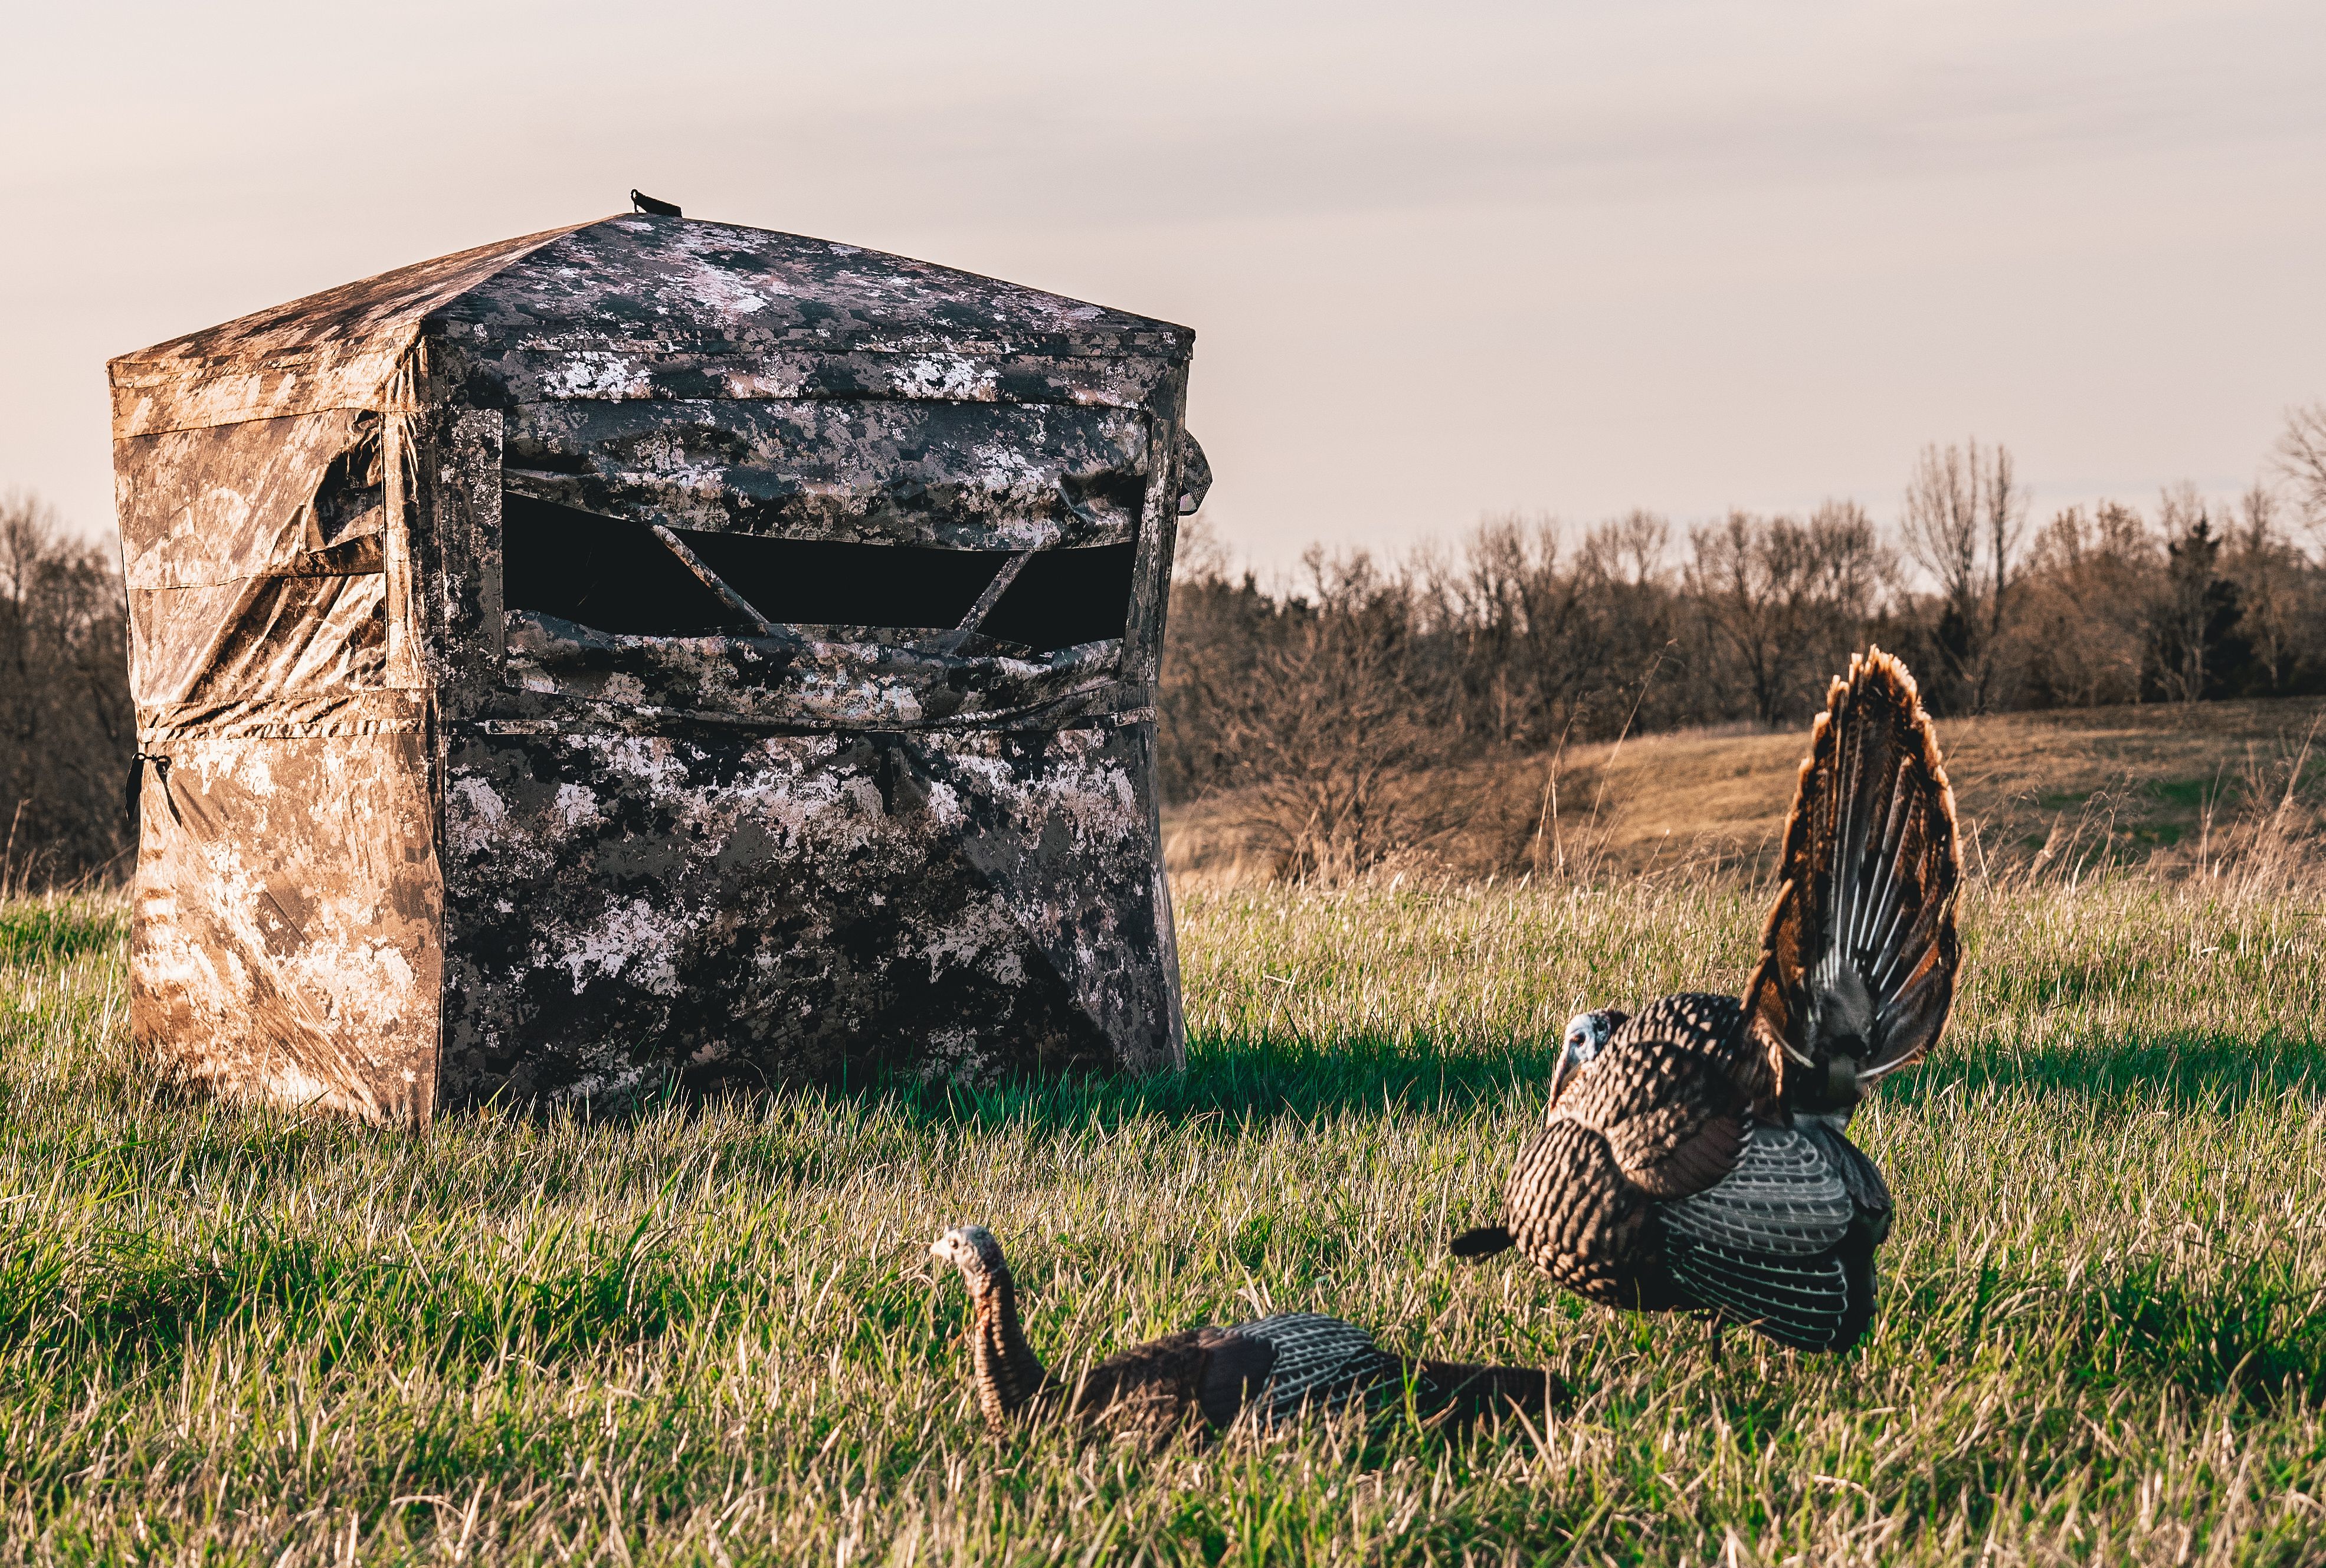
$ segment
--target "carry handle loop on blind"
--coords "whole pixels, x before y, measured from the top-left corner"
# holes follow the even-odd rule
[[[134,819],[139,816],[144,765],[149,762],[154,765],[157,775],[166,789],[171,759],[163,755],[144,753],[141,750],[133,755],[125,785],[124,802],[126,813]]]

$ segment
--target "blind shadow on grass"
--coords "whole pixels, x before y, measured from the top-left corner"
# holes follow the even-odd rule
[[[1548,1095],[1551,1058],[1531,1040],[1500,1049],[1453,1048],[1433,1040],[1360,1036],[1321,1044],[1203,1037],[1190,1039],[1186,1072],[1151,1076],[1018,1079],[990,1086],[928,1085],[889,1078],[841,1091],[868,1100],[892,1099],[911,1122],[1019,1127],[1067,1133],[1149,1117],[1175,1124],[1213,1118],[1237,1127],[1384,1110],[1441,1117],[1540,1109]],[[1876,1093],[1888,1103],[1907,1108],[1944,1094],[1999,1090],[2076,1097],[2116,1106],[2234,1112],[2247,1104],[2292,1096],[2326,1105],[2326,1041],[2273,1033],[2256,1038],[2174,1030],[2111,1042],[1953,1049],[1883,1082]]]
[[[885,1073],[855,1084],[752,1089],[730,1081],[712,1090],[689,1090],[675,1079],[631,1096],[585,1101],[493,1101],[439,1109],[433,1134],[455,1137],[508,1118],[542,1127],[566,1120],[607,1129],[653,1118],[749,1118],[789,1097],[828,1098],[876,1118],[893,1117],[906,1127],[945,1125],[1071,1136],[1153,1118],[1173,1127],[1216,1122],[1223,1136],[1244,1136],[1279,1123],[1311,1124],[1352,1112],[1462,1118],[1517,1105],[1538,1110],[1548,1097],[1549,1059],[1531,1044],[1502,1051],[1450,1050],[1426,1040],[1414,1044],[1361,1037],[1324,1046],[1191,1042],[1185,1072],[1137,1077],[1095,1075],[1013,1079],[989,1085],[924,1083]],[[193,1114],[201,1119],[191,1128],[173,1128],[167,1142],[203,1164],[222,1160],[274,1175],[343,1157],[366,1142],[404,1142],[413,1136],[409,1128],[368,1127],[330,1113],[305,1113],[223,1099],[200,1082],[163,1081],[130,1063],[112,1063],[116,1071],[84,1078],[75,1088],[92,1111]],[[91,1127],[47,1126],[28,1136],[42,1156],[70,1163],[125,1154],[118,1135]],[[8,1085],[0,1081],[0,1107],[7,1103]]]
[[[989,1085],[923,1083],[885,1073],[851,1085],[751,1090],[729,1081],[714,1091],[693,1092],[674,1084],[619,1099],[445,1109],[438,1126],[498,1115],[619,1125],[646,1115],[689,1115],[719,1107],[750,1107],[791,1094],[829,1094],[869,1109],[892,1107],[909,1124],[971,1125],[1060,1133],[1103,1129],[1150,1117],[1173,1125],[1208,1120],[1251,1129],[1284,1120],[1308,1123],[1354,1111],[1456,1118],[1542,1107],[1549,1093],[1550,1057],[1531,1040],[1502,1049],[1450,1048],[1428,1038],[1398,1041],[1363,1036],[1321,1044],[1191,1039],[1186,1071],[1140,1077],[1094,1075],[1012,1079]],[[2116,1041],[1949,1048],[1923,1064],[1882,1081],[1880,1099],[1904,1109],[1950,1094],[1999,1090],[2076,1098],[2110,1109],[2168,1109],[2232,1114],[2247,1105],[2290,1097],[2326,1106],[2326,1041],[2273,1033],[2256,1038],[2176,1030]],[[206,1141],[249,1155],[300,1160],[319,1129],[306,1118],[287,1127],[245,1128],[229,1111]],[[211,1099],[199,1085],[116,1084],[120,1098]],[[394,1136],[329,1119],[319,1153],[328,1155],[350,1138]]]
[[[1317,1045],[1192,1036],[1185,1072],[1146,1075],[1063,1074],[1045,1079],[1020,1075],[992,1083],[923,1082],[877,1068],[857,1081],[755,1088],[730,1077],[713,1088],[692,1090],[675,1077],[627,1097],[551,1104],[506,1101],[439,1110],[440,1127],[470,1116],[567,1117],[595,1125],[619,1124],[648,1116],[692,1116],[760,1108],[791,1096],[826,1097],[868,1112],[894,1113],[907,1126],[972,1126],[1064,1134],[1104,1130],[1135,1119],[1155,1118],[1172,1126],[1214,1120],[1227,1128],[1261,1129],[1279,1121],[1314,1122],[1352,1111],[1462,1117],[1517,1103],[1539,1109],[1547,1098],[1551,1059],[1531,1039],[1499,1049],[1451,1048],[1428,1037],[1400,1041],[1363,1035]]]
[[[926,1084],[886,1074],[837,1089],[749,1090],[726,1084],[717,1094],[698,1096],[675,1088],[628,1101],[565,1109],[598,1121],[731,1101],[747,1105],[789,1093],[831,1093],[866,1107],[891,1107],[910,1125],[1007,1127],[1040,1133],[1073,1133],[1154,1118],[1172,1126],[1214,1119],[1227,1128],[1261,1128],[1280,1121],[1313,1122],[1353,1111],[1450,1117],[1539,1110],[1548,1097],[1551,1058],[1535,1042],[1513,1040],[1506,1048],[1453,1047],[1427,1037],[1395,1040],[1363,1035],[1322,1044],[1199,1036],[1190,1040],[1186,1071],[1144,1077],[1092,1076],[1017,1078],[990,1085]],[[2075,1097],[2117,1108],[2198,1109],[2228,1115],[2248,1104],[2292,1096],[2326,1105],[2326,1042],[2274,1033],[2256,1038],[2175,1030],[2111,1042],[1950,1048],[1921,1066],[1884,1081],[1876,1092],[1884,1101],[1905,1109],[1947,1094],[1996,1090]]]
[[[2274,1033],[2254,1039],[2194,1031],[2174,1031],[2105,1043],[2078,1042],[1947,1051],[1923,1066],[1885,1082],[1880,1093],[1893,1103],[1907,1107],[1946,1094],[1995,1089],[2079,1098],[2109,1106],[2204,1109],[2228,1115],[2249,1104],[2293,1096],[2312,1104],[2326,1103],[2326,1042]]]
[[[1496,1112],[1514,1102],[1539,1109],[1548,1095],[1550,1059],[1531,1043],[1495,1051],[1455,1050],[1428,1039],[1402,1042],[1359,1036],[1325,1045],[1191,1038],[1185,1072],[1139,1078],[1108,1077],[1010,1081],[989,1087],[893,1084],[885,1087],[911,1120],[1070,1132],[1153,1117],[1174,1125],[1215,1119],[1225,1128],[1251,1128],[1279,1121],[1314,1122],[1350,1112],[1394,1112],[1440,1117]]]

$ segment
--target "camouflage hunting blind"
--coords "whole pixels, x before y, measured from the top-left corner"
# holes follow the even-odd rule
[[[450,255],[293,302],[111,362],[116,450],[141,751],[132,1029],[162,1061],[228,1091],[400,1120],[500,1093],[525,1100],[621,1097],[677,1079],[694,1086],[1175,1067],[1183,1056],[1177,963],[1154,794],[1154,695],[1177,516],[1201,498],[1203,460],[1182,434],[1190,331],[961,272],[823,241],[670,216],[623,216]]]

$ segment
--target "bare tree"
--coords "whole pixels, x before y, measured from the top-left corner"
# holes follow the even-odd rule
[[[2243,616],[2237,585],[2222,572],[2223,537],[2215,530],[2211,508],[2192,483],[2183,481],[2163,490],[2157,522],[2164,537],[2165,570],[2153,602],[2149,683],[2154,692],[2167,700],[2191,703],[2225,693],[2225,682],[2247,654],[2238,630]]]
[[[2326,401],[2287,410],[2287,423],[2275,448],[2275,467],[2281,478],[2293,489],[2303,523],[2313,531],[2326,533]]]
[[[1231,578],[1230,554],[1210,515],[1200,512],[1178,520],[1172,562],[1175,581],[1225,581]]]
[[[1976,469],[1977,456],[1975,441],[1968,461],[1960,448],[1929,445],[1923,449],[1909,484],[1900,528],[1907,552],[1936,579],[1940,592],[1950,604],[1968,604],[1976,598],[1980,578],[1978,568],[1979,509]]]
[[[1971,443],[1971,466],[1979,481],[1979,496],[1991,580],[1988,589],[1988,637],[1991,645],[2000,644],[2007,617],[2014,563],[2025,533],[2028,506],[2027,491],[2015,479],[2015,464],[2008,449],[1999,444],[1992,450],[1983,473],[1980,468],[1976,442]]]
[[[1250,821],[1271,841],[1279,872],[1294,877],[1336,877],[1363,870],[1405,846],[1411,798],[1407,781],[1419,765],[1446,756],[1445,705],[1416,687],[1428,679],[1412,635],[1416,619],[1410,579],[1382,573],[1364,552],[1333,559],[1313,547],[1304,559],[1306,590],[1279,603],[1265,623],[1250,626],[1254,645],[1186,674],[1195,700],[1238,765]]]
[[[1750,693],[1752,716],[1763,724],[1774,724],[1782,713],[1785,697],[1784,599],[1788,586],[1769,546],[1770,521],[1740,510],[1732,510],[1721,524],[1691,530],[1693,558],[1687,578],[1688,587],[1713,638],[1726,654],[1729,668]]]
[[[1735,676],[1749,691],[1752,717],[1767,726],[1787,721],[1816,693],[1816,672],[1850,644],[1876,608],[1887,564],[1870,518],[1855,501],[1828,501],[1804,524],[1790,517],[1763,518],[1735,510],[1720,524],[1694,531],[1687,587]]]
[[[1548,518],[1492,517],[1466,540],[1454,560],[1428,552],[1416,561],[1422,657],[1446,662],[1441,679],[1461,706],[1447,721],[1466,740],[1491,747],[1535,747],[1611,729],[1633,714],[1642,698],[1641,673],[1670,639],[1674,604],[1667,560],[1670,524],[1651,513],[1638,512],[1593,526],[1571,550],[1558,524]]]
[[[1909,483],[1900,531],[1908,552],[1937,581],[1941,607],[1934,640],[1958,702],[1972,712],[1986,712],[2001,700],[2002,661],[2012,609],[2013,572],[2026,529],[2027,495],[2016,479],[2015,464],[2007,448],[1998,445],[1984,452],[1974,439],[1961,448],[1926,446]]]
[[[2029,696],[2041,705],[2079,707],[2139,701],[2147,654],[2149,610],[2160,562],[2155,543],[2136,509],[2105,501],[2090,515],[2079,506],[2060,511],[2036,539],[2020,580],[2023,598],[2015,623],[2024,640]]]
[[[1659,585],[1668,573],[1671,533],[1670,521],[1658,514],[1636,507],[1622,516],[1598,524],[1588,534],[1584,550],[1599,575],[1611,581],[1636,589]]]
[[[0,496],[0,880],[70,878],[114,867],[133,840],[120,793],[135,737],[126,677],[126,620],[121,584],[101,549],[68,539],[48,506],[27,495]]]
[[[2284,537],[2280,523],[2281,497],[2273,487],[2257,481],[2238,497],[2222,557],[2222,571],[2235,585],[2241,615],[2238,628],[2251,660],[2250,694],[2275,694],[2291,687],[2304,655],[2318,643],[2322,609],[2314,589],[2313,576],[2298,549]]]
[[[1875,525],[1864,506],[1853,499],[1828,499],[1812,513],[1808,524],[1817,599],[1830,620],[1867,619],[1876,613],[1896,564],[1893,553],[1881,545]]]
[[[1531,523],[1514,515],[1488,518],[1465,542],[1456,561],[1430,554],[1420,561],[1428,626],[1449,645],[1466,713],[1456,724],[1493,745],[1524,741],[1542,688],[1549,687],[1555,702],[1565,671],[1539,667],[1536,628],[1548,623],[1568,621],[1574,607],[1559,568],[1560,541],[1557,524],[1547,517]]]

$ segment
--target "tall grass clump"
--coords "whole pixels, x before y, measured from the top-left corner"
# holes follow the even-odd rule
[[[600,1122],[499,1109],[447,1116],[423,1136],[186,1097],[143,1070],[126,1038],[122,905],[99,896],[0,905],[0,1562],[1155,1563],[2309,1563],[2326,1557],[2326,970],[2317,897],[2197,877],[2174,885],[2098,876],[1974,888],[1966,904],[1967,980],[1949,1040],[1856,1123],[1900,1202],[1874,1334],[1847,1358],[1804,1358],[1733,1334],[1717,1360],[1695,1322],[1625,1317],[1558,1296],[1521,1266],[1450,1264],[1446,1237],[1491,1212],[1509,1155],[1541,1111],[1547,1042],[1577,1007],[1742,980],[1764,899],[1729,882],[1203,891],[1181,899],[1191,1061],[1179,1077],[665,1103]],[[1399,1423],[1148,1452],[1048,1429],[989,1440],[963,1376],[963,1299],[923,1252],[943,1224],[983,1220],[1011,1247],[1037,1345],[1058,1365],[1198,1321],[1313,1306],[1371,1323],[1400,1349],[1547,1363],[1579,1391],[1570,1414],[1457,1437]]]

